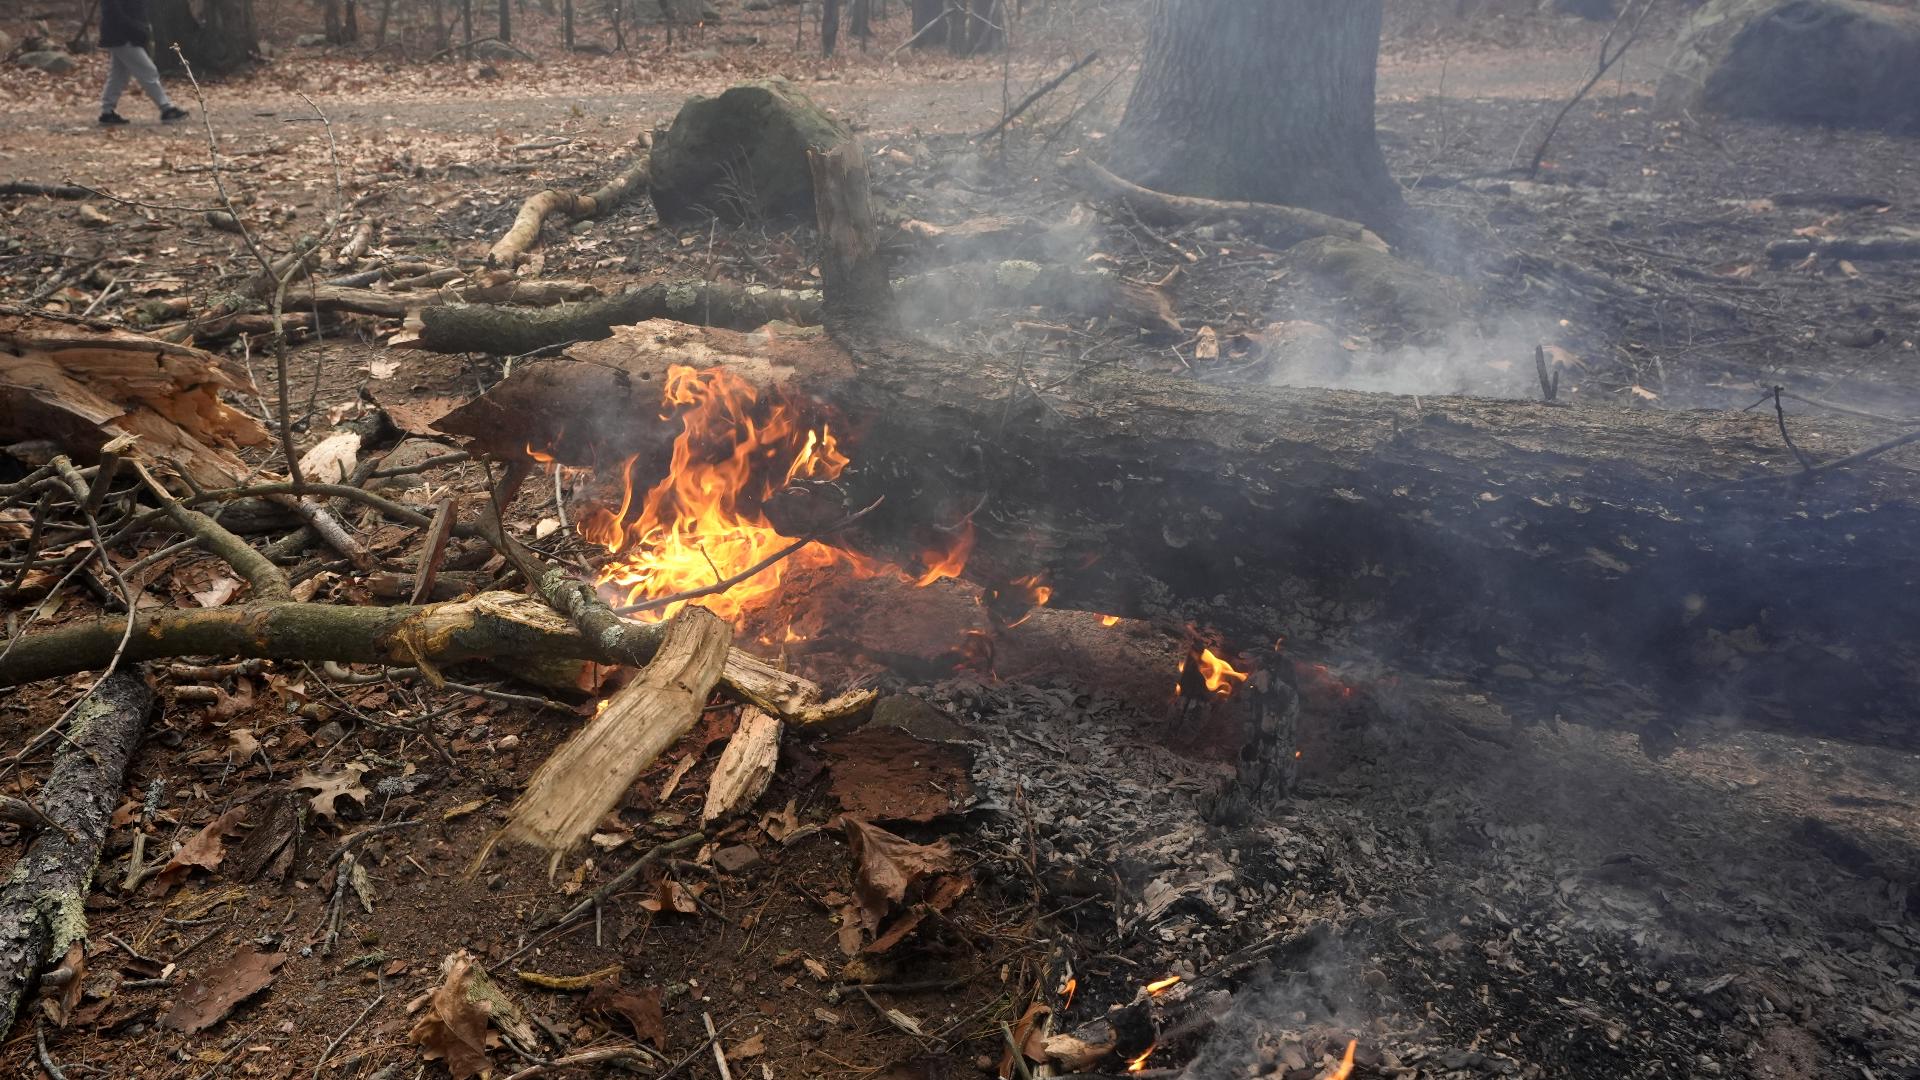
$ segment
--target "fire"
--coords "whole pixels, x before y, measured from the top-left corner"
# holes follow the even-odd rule
[[[928,569],[913,582],[918,587],[925,587],[945,578],[958,578],[965,567],[974,542],[973,526],[970,520],[963,523],[950,544],[944,547],[931,548],[921,554],[921,559]]]
[[[1231,694],[1234,688],[1248,679],[1248,675],[1237,670],[1213,652],[1210,648],[1202,649],[1199,659],[1199,669],[1208,690],[1214,693],[1224,695]]]
[[[620,604],[635,604],[711,585],[743,572],[793,542],[772,527],[761,508],[767,499],[788,483],[832,481],[851,463],[828,426],[805,427],[797,408],[776,398],[763,404],[747,381],[721,368],[702,370],[676,364],[667,371],[662,402],[668,416],[679,413],[682,428],[673,445],[669,475],[644,493],[635,512],[634,458],[621,463],[621,499],[617,508],[591,510],[578,523],[581,536],[604,547],[613,558],[600,570],[596,582]],[[730,589],[701,598],[701,604],[731,622],[772,598],[791,569],[844,564],[864,574],[877,571],[864,560],[822,544],[810,544]],[[666,619],[686,603],[682,601],[645,613],[647,619]]]
[[[1183,981],[1179,975],[1170,975],[1166,977],[1147,984],[1145,988],[1148,994],[1157,996]]]
[[[1341,1063],[1332,1071],[1325,1075],[1324,1080],[1348,1080],[1353,1070],[1357,1045],[1357,1040],[1350,1040],[1347,1046]]]
[[[1156,1049],[1156,1046],[1150,1046],[1142,1053],[1127,1064],[1126,1071],[1130,1073],[1136,1073],[1144,1070],[1147,1062]]]
[[[1077,989],[1077,978],[1069,977],[1066,981],[1063,988],[1064,1000],[1062,1006],[1062,1010],[1070,1009]]]
[[[1100,622],[1103,627],[1110,628],[1119,624],[1122,617],[1111,615],[1106,615],[1101,617]]]

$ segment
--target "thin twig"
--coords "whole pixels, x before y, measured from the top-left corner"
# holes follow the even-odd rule
[[[1541,168],[1547,151],[1561,124],[1574,107],[1603,79],[1608,71],[1622,58],[1637,39],[1642,25],[1659,0],[1645,0],[1628,28],[1626,36],[1610,54],[1609,49],[1632,10],[1631,5],[1623,8],[1601,42],[1597,66],[1591,76],[1562,107],[1551,123],[1536,150],[1526,174],[1529,179],[1536,178]]]
[[[702,1016],[703,1024],[707,1033],[717,1069],[722,1080],[732,1080],[730,1070],[726,1060],[724,1051],[720,1044],[715,1026],[710,1014],[703,1011]]]
[[[1011,109],[991,128],[974,137],[974,141],[982,142],[1003,130],[1044,96],[1060,86],[1073,75],[1099,59],[1099,53],[1095,51],[1080,59],[1059,75],[1049,80],[1030,93]]]
[[[47,1048],[44,1024],[37,1024],[35,1030],[35,1045],[36,1055],[41,1066],[46,1072],[50,1080],[68,1080],[66,1074],[54,1063]]]
[[[1803,472],[1811,472],[1814,466],[1810,459],[1794,442],[1789,431],[1782,401],[1783,387],[1776,384],[1771,390],[1780,432],[1786,445],[1795,456],[1802,468]]]
[[[546,926],[569,922],[599,905],[637,876],[643,868],[665,857],[694,846],[707,839],[704,833],[696,832],[659,844],[642,855],[613,878],[589,894],[573,907],[559,917],[546,920]]]
[[[382,994],[377,997],[327,1045],[314,1066],[312,1077],[316,1080],[320,1075],[323,1067],[334,1052],[355,1029],[361,1025],[372,1012],[386,1000],[388,994]]]

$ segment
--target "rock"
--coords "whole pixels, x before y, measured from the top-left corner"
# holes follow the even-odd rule
[[[315,33],[298,35],[294,42],[295,47],[302,48],[314,48],[327,46],[328,42],[325,34]]]
[[[772,0],[745,0],[743,6],[743,10],[749,12],[763,12],[771,10],[773,6]]]
[[[1658,109],[1670,117],[1707,111],[1746,117],[1820,122],[1893,129],[1920,127],[1920,12],[1859,0],[1710,0],[1686,22],[1658,90]]]
[[[0,30],[0,54],[7,54],[12,52],[14,45],[14,41],[12,37],[3,30]],[[750,4],[755,0],[749,0]],[[749,10],[756,10],[750,7]]]
[[[757,866],[761,861],[761,855],[752,847],[741,843],[718,849],[712,856],[714,865],[723,872],[730,874],[738,874]]]
[[[1294,266],[1309,273],[1347,297],[1362,316],[1390,324],[1415,337],[1442,331],[1457,322],[1465,311],[1466,290],[1459,282],[1358,242],[1328,236],[1306,241],[1287,251]]]
[[[23,53],[16,58],[16,63],[21,66],[36,69],[52,75],[63,75],[75,70],[76,64],[72,57],[67,53],[50,50],[38,50]]]
[[[851,131],[781,78],[736,85],[716,97],[695,97],[686,103],[652,151],[651,195],[662,218],[685,217],[704,209],[736,221],[750,216],[812,218],[813,196],[808,150],[824,150],[853,137]]]

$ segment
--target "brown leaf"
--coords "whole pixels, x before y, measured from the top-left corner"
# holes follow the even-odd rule
[[[1220,350],[1217,333],[1211,326],[1203,326],[1196,335],[1195,348],[1195,359],[1201,361],[1219,360]]]
[[[74,942],[61,962],[53,971],[68,973],[58,987],[44,989],[40,1004],[47,1018],[59,1027],[65,1027],[74,1016],[84,993],[87,971],[86,942],[82,939]]]
[[[315,791],[309,802],[313,812],[319,817],[331,819],[337,816],[336,801],[342,797],[349,797],[364,806],[371,794],[359,781],[367,770],[365,766],[350,762],[331,777],[323,777],[311,771],[303,772],[292,785],[297,789]]]
[[[656,883],[655,895],[639,901],[639,906],[651,912],[662,913],[696,914],[699,909],[697,901],[687,888],[671,878],[663,876]]]
[[[919,845],[858,819],[849,817],[843,820],[857,863],[855,890],[863,923],[869,932],[876,930],[887,913],[906,899],[909,890],[918,882],[931,875],[955,869],[958,860],[945,839],[933,845]]]
[[[239,831],[240,824],[247,819],[249,808],[243,805],[233,808],[216,818],[186,842],[154,879],[159,894],[164,895],[186,879],[196,867],[210,872],[218,868],[225,856],[224,838]]]
[[[239,953],[190,982],[159,1022],[161,1026],[191,1034],[203,1030],[223,1020],[237,1005],[263,990],[273,982],[277,969],[288,960],[288,954],[248,951]]]
[[[453,956],[442,984],[432,994],[423,1013],[408,1033],[408,1040],[423,1047],[422,1056],[427,1060],[443,1060],[454,1080],[467,1080],[482,1073],[490,1067],[486,1044],[490,1010],[472,993],[473,957],[463,951]]]
[[[726,1050],[725,1056],[732,1061],[740,1061],[760,1056],[765,1053],[765,1040],[763,1035],[756,1034]]]
[[[653,987],[631,992],[612,980],[594,985],[583,1003],[583,1011],[609,1017],[618,1016],[627,1022],[636,1041],[649,1042],[658,1050],[666,1051],[668,1040],[659,992]]]

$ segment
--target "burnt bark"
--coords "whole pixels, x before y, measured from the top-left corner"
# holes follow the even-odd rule
[[[129,761],[144,731],[155,698],[139,675],[123,670],[109,677],[78,709],[49,776],[35,798],[57,827],[41,831],[15,866],[0,896],[0,1032],[9,1031],[40,969],[86,935],[85,902]]]
[[[179,60],[172,48],[176,44],[197,75],[226,75],[246,67],[257,52],[259,39],[251,0],[205,0],[197,5],[191,0],[155,0],[149,10],[153,37],[153,59],[163,71],[179,71]]]
[[[1150,26],[1140,74],[1111,143],[1111,165],[1120,175],[1147,188],[1183,195],[1297,205],[1392,232],[1406,210],[1378,145],[1374,124],[1375,84],[1382,0],[1163,0]]]

